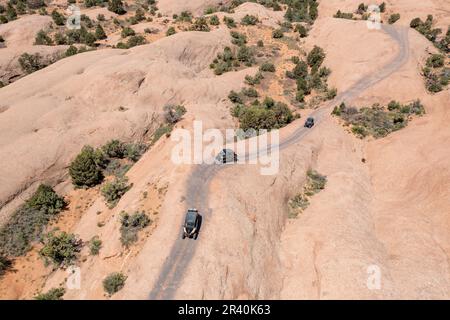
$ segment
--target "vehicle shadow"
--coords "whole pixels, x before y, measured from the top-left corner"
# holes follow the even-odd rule
[[[202,223],[203,218],[202,215],[199,214],[198,220],[199,219],[198,225],[198,229],[196,235],[193,239],[193,240],[197,240],[200,234]]]

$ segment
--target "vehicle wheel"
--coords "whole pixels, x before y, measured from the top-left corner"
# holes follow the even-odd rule
[[[186,236],[183,232],[182,237],[183,240],[184,238],[185,240]]]
[[[197,239],[198,235],[198,233],[195,233],[193,237],[195,241]]]

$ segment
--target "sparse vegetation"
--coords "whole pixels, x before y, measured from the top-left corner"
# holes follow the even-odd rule
[[[0,255],[0,277],[5,274],[7,270],[11,268],[12,264],[11,261],[1,254]]]
[[[52,263],[55,267],[66,266],[73,264],[77,257],[82,245],[82,241],[73,234],[71,234],[64,232],[57,233],[52,231],[46,235],[42,241],[43,246],[39,252],[40,255],[44,260],[46,264]]]
[[[105,291],[106,292],[110,295],[112,295],[120,290],[124,287],[125,283],[127,277],[121,273],[113,273],[109,275],[103,280],[103,287]]]
[[[246,14],[241,20],[241,24],[244,25],[248,26],[249,25],[256,25],[259,21],[257,16],[251,15]]]
[[[98,160],[99,162],[98,155],[91,146],[85,146],[82,150],[72,162],[69,168],[69,173],[72,179],[72,183],[77,187],[91,187],[96,185],[100,183],[103,179],[103,175],[99,167]]]
[[[167,31],[166,32],[166,36],[170,36],[176,33],[176,31],[174,27],[169,27]]]
[[[121,15],[126,13],[123,3],[121,0],[109,0],[108,3],[108,10],[117,14]]]
[[[344,125],[349,126],[351,131],[360,138],[371,136],[378,138],[385,137],[390,133],[405,127],[413,115],[420,116],[425,113],[424,107],[419,100],[417,100],[409,104],[403,105],[395,101],[391,101],[387,107],[383,107],[377,104],[376,104],[371,107],[364,107],[359,109],[352,107],[347,107],[344,102],[340,105],[335,107],[332,114],[344,120]]]
[[[290,0],[285,2],[287,3],[288,7],[285,14],[285,19],[290,22],[307,22],[312,24],[316,19],[318,15],[318,2],[315,0]]]
[[[63,297],[65,293],[65,289],[61,287],[62,288],[54,288],[45,293],[41,293],[34,297],[35,300],[63,300]]]
[[[41,30],[36,34],[35,43],[33,44],[38,45],[49,45],[47,46],[53,45],[53,40],[49,37],[45,31]]]
[[[260,70],[264,72],[275,72],[275,66],[274,64],[269,62],[267,62],[263,63],[260,67]]]
[[[164,106],[164,117],[167,123],[172,124],[172,125],[178,122],[183,116],[186,112],[186,108],[184,106],[180,105],[168,105]]]
[[[127,183],[128,181],[126,177],[118,177],[113,181],[105,183],[101,190],[101,192],[109,208],[113,208],[117,204],[120,199],[132,186]]]
[[[450,25],[445,35],[438,41],[438,35],[442,33],[442,29],[438,28],[433,28],[434,21],[432,15],[428,15],[425,21],[422,21],[419,17],[412,19],[410,23],[410,27],[416,30],[423,35],[430,41],[440,50],[446,53],[450,53]]]
[[[282,29],[275,29],[272,33],[272,38],[276,39],[283,38],[284,34]]]
[[[237,26],[233,18],[225,16],[224,15],[223,20],[227,27],[231,29],[232,28],[236,28]]]
[[[395,14],[391,14],[388,20],[389,25],[390,24],[393,24],[400,19],[400,14],[396,13]]]
[[[146,227],[151,224],[150,218],[143,212],[137,212],[131,215],[125,212],[121,212],[121,225],[120,229],[121,235],[121,244],[127,247],[134,243],[138,240],[138,232]]]
[[[310,197],[318,193],[325,188],[327,181],[327,177],[321,174],[314,170],[307,170],[306,181],[302,191],[289,200],[288,204],[289,206],[289,211],[288,218],[295,218],[309,206],[310,202]]]
[[[102,242],[99,238],[98,236],[94,236],[89,242],[89,246],[90,254],[93,255],[98,255],[102,246]]]
[[[66,203],[62,197],[58,196],[50,186],[46,185],[40,185],[32,196],[20,207],[14,212],[9,220],[4,226],[0,228],[0,254],[15,257],[23,255],[29,250],[32,242],[38,240],[42,233],[45,227],[51,219],[65,208]]]

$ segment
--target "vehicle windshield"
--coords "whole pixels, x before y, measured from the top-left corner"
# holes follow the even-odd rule
[[[188,211],[186,218],[186,224],[190,226],[193,226],[195,222],[196,218],[196,213],[192,211]]]

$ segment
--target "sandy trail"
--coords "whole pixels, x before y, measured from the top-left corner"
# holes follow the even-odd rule
[[[312,128],[317,130],[325,118],[329,117],[331,108],[335,105],[348,100],[355,98],[363,92],[389,76],[405,64],[408,60],[409,55],[408,30],[403,27],[383,26],[383,31],[387,33],[398,45],[398,53],[394,59],[376,73],[371,75],[367,75],[362,78],[347,90],[341,93],[333,100],[323,107],[315,111],[311,115],[316,119],[316,125]],[[169,255],[162,266],[159,277],[149,295],[149,299],[173,299],[177,290],[180,285],[187,268],[195,253],[196,247],[196,241],[191,241],[183,240],[179,236],[173,245]],[[199,165],[193,171],[188,181],[186,193],[186,208],[191,207],[197,208],[202,215],[203,220],[208,219],[213,213],[212,209],[208,207],[209,192],[210,184],[216,174],[227,166],[207,165]],[[278,146],[280,150],[287,148],[297,143],[307,136],[312,131],[303,127],[301,121],[297,121],[290,125],[298,127],[293,133],[281,142]]]

